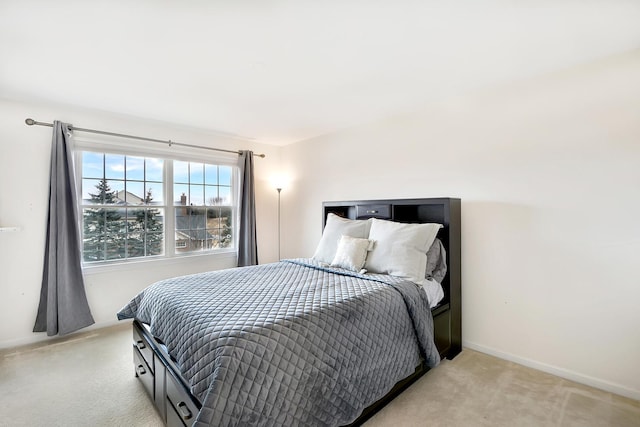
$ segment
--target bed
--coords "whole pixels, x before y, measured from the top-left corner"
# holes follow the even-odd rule
[[[133,318],[133,351],[135,372],[167,426],[246,425],[360,425],[387,402],[431,368],[437,365],[441,357],[453,358],[461,351],[460,293],[460,200],[450,198],[328,202],[322,204],[323,234],[314,257],[284,260],[277,263],[190,275],[158,282],[137,295],[118,314],[119,319]],[[437,278],[439,287],[426,291],[438,274],[397,268],[407,259],[427,259],[425,251],[439,245],[444,256],[440,260],[446,274]],[[419,234],[415,248],[405,254],[398,242],[405,236],[413,240]],[[394,238],[391,247],[383,243]]]

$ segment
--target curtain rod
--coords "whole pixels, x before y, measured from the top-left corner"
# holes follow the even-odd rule
[[[110,132],[84,128],[74,127],[76,126],[69,126],[70,130],[118,137],[139,140],[166,144],[170,147],[173,145],[202,149],[224,152],[230,153],[241,154],[240,151],[221,149],[176,142],[169,140],[163,140],[124,134]],[[26,118],[25,123],[30,126],[36,125],[40,126],[53,127],[53,123],[39,122],[30,118]],[[252,154],[255,156],[265,158],[265,154]]]

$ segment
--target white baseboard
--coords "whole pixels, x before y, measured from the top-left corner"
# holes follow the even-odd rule
[[[34,333],[26,337],[12,340],[0,341],[0,350],[40,343],[44,343],[48,341],[52,342],[76,336],[80,334],[94,331],[100,329],[125,323],[127,321],[109,320],[111,321],[100,322],[67,335],[61,336],[47,336],[46,333]]]
[[[490,355],[544,372],[578,383],[609,392],[636,400],[640,400],[640,390],[635,390],[619,384],[613,383],[576,372],[512,354],[471,342],[463,340],[462,347]]]

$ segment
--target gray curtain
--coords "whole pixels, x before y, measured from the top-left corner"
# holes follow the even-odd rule
[[[238,266],[258,265],[256,222],[255,207],[254,168],[253,151],[241,151],[239,158],[239,163],[242,180],[240,198],[240,210],[239,219],[240,221],[238,251]]]
[[[53,127],[53,133],[50,175],[49,207],[42,285],[39,306],[33,332],[46,332],[49,336],[67,334],[94,323],[87,301],[81,267],[81,256],[80,237],[76,198],[75,178],[73,169],[70,125],[55,120]]]

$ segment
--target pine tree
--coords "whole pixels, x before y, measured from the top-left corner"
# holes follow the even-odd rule
[[[163,224],[161,218],[161,213],[158,209],[152,208],[139,208],[132,211],[131,217],[136,219],[128,221],[127,250],[127,257],[137,257],[153,255],[161,255],[163,252]],[[146,206],[150,205],[153,199],[151,189],[149,189],[143,201]]]
[[[144,241],[145,255],[161,255],[163,252],[163,224],[160,218],[160,210],[152,208],[147,208],[136,212],[136,219],[144,232]],[[153,199],[151,189],[149,189],[146,194],[144,201],[145,205],[150,205]]]
[[[108,259],[115,259],[124,258],[125,254],[125,222],[116,208],[110,208],[101,207],[97,208],[86,208],[83,213],[84,247],[83,252],[85,261],[96,261]],[[96,185],[97,193],[90,193],[91,203],[102,205],[111,204],[116,205],[118,201],[116,191],[112,191],[106,179],[103,179]]]
[[[141,257],[145,255],[144,231],[145,221],[145,209],[134,209],[129,215],[131,215],[136,219],[127,221],[127,257]]]

